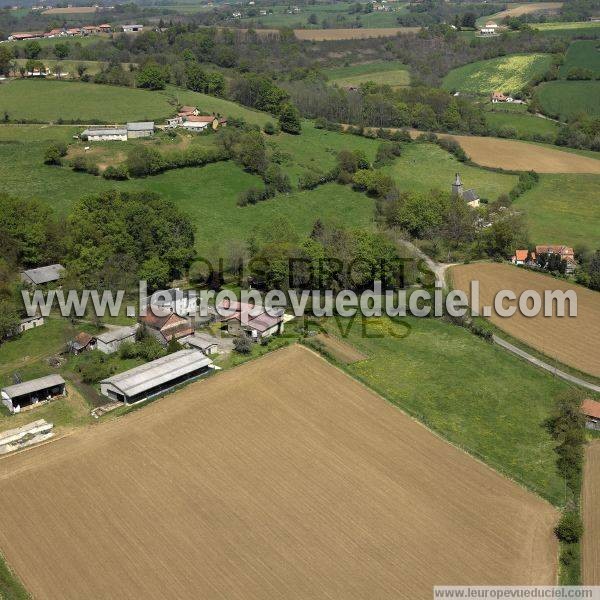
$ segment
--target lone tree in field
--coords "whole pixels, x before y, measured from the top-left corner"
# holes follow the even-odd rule
[[[150,64],[142,68],[137,75],[137,83],[138,87],[153,90],[161,90],[165,88],[166,81],[163,70],[157,65]]]
[[[287,103],[282,106],[279,118],[280,127],[282,131],[292,134],[299,134],[301,131],[301,124],[299,111],[294,105]]]

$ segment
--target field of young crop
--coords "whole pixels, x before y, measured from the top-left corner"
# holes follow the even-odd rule
[[[26,80],[11,81],[0,85],[0,113],[6,112],[11,120],[25,119],[43,121],[56,121],[60,119],[88,123],[92,122],[121,123],[128,121],[151,120],[162,120],[174,113],[175,109],[166,95],[132,88],[64,81]]]
[[[597,200],[598,192],[600,188],[600,175],[569,174],[559,175],[543,174],[537,186],[527,192],[516,201],[515,207],[526,214],[532,243],[562,243],[576,247],[584,245],[591,249],[600,248],[600,204]]]
[[[443,81],[443,88],[452,91],[459,91],[480,94],[491,94],[494,90],[506,93],[513,93],[519,91],[534,77],[542,75],[549,67],[551,63],[551,55],[541,54],[515,54],[492,59],[474,62],[452,70],[447,74]]]
[[[545,290],[574,290],[577,296],[577,317],[545,317],[543,311],[535,317],[527,317],[517,310],[512,317],[502,318],[493,310],[490,319],[496,326],[547,356],[551,360],[556,360],[585,373],[600,377],[600,293],[542,274],[519,268],[508,264],[487,263],[481,264],[460,265],[452,268],[451,275],[455,289],[469,290],[471,280],[478,280],[480,288],[480,306],[494,306],[493,299],[498,290],[512,290],[518,296],[526,290],[535,290],[543,297]],[[549,243],[561,243],[561,240],[548,240]],[[507,304],[515,307],[514,301]]]
[[[372,81],[381,85],[389,85],[393,87],[404,86],[410,84],[410,76],[407,67],[398,61],[374,61],[376,62],[353,65],[345,67],[336,67],[324,70],[324,73],[329,77],[329,81],[343,87],[346,86],[357,86],[368,81]]]
[[[582,495],[584,526],[584,534],[582,542],[582,584],[587,585],[600,585],[600,503],[598,503],[598,497],[600,493],[600,440],[594,440],[586,449],[585,471]]]
[[[341,332],[333,321],[328,321],[327,329],[339,335],[349,334],[343,339],[368,358],[345,367],[348,371],[389,400],[450,441],[557,505],[564,503],[564,483],[556,473],[552,439],[542,425],[552,409],[554,396],[566,388],[565,384],[468,332],[464,329],[436,319],[419,319],[407,317],[394,324],[386,319],[368,319],[365,330],[359,318],[351,325],[345,319]]]
[[[579,40],[571,43],[566,54],[565,61],[560,70],[561,77],[565,78],[571,68],[582,68],[591,70],[595,76],[600,75],[600,41],[596,40]]]
[[[0,513],[0,549],[35,598],[134,597],[163,598],[165,588],[174,597],[270,599],[316,597],[426,599],[441,581],[456,584],[554,584],[557,567],[557,545],[552,530],[558,515],[550,505],[436,436],[378,396],[304,347],[294,346],[194,384],[124,418],[81,431],[43,447],[0,461],[4,500],[11,509]]]
[[[562,121],[582,113],[593,116],[600,116],[600,103],[598,99],[600,95],[600,81],[551,81],[538,86],[536,93],[544,112],[551,116],[558,116]]]

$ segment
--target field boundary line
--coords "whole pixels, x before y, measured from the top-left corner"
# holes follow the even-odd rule
[[[541,368],[564,380],[575,384],[595,392],[600,393],[600,386],[588,382],[580,378],[565,372],[541,360],[499,337],[495,334],[492,336],[494,343],[508,351],[521,357],[528,361],[529,363]]]

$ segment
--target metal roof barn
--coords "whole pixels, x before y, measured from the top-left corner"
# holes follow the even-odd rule
[[[189,349],[179,351],[103,380],[101,384],[102,393],[112,398],[117,398],[127,401],[134,400],[140,400],[159,393],[206,372],[212,367],[212,360],[206,357],[199,350]]]
[[[65,384],[65,380],[60,376],[56,374],[52,374],[47,376],[2,388],[2,392],[12,399],[29,394],[41,391],[53,387],[63,385]]]

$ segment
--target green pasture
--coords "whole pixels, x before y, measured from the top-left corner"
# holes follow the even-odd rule
[[[586,40],[578,40],[571,43],[566,54],[565,61],[560,70],[560,74],[562,78],[566,77],[570,69],[575,68],[583,68],[591,70],[595,76],[600,76],[600,41]]]
[[[61,119],[88,123],[96,121],[110,123],[120,123],[137,120],[163,120],[176,110],[166,95],[140,89],[76,82],[49,80],[20,79],[10,81],[0,85],[0,112],[6,112],[11,120],[27,119],[50,122]]]
[[[515,130],[518,136],[548,135],[555,136],[559,128],[558,124],[553,121],[546,119],[527,113],[509,111],[493,110],[485,114],[488,126],[498,130],[502,128],[511,128]]]
[[[550,414],[555,394],[565,389],[567,385],[459,327],[434,319],[401,318],[401,323],[393,323],[387,319],[369,319],[362,322],[359,316],[351,326],[349,319],[341,322],[344,334],[349,329],[347,340],[369,358],[345,367],[349,372],[386,398],[445,438],[554,503],[564,503],[564,484],[556,472],[554,444],[543,424]],[[327,327],[340,336],[340,330],[334,321],[328,321]]]
[[[42,58],[41,61],[45,66],[53,70],[58,63],[62,69],[61,78],[73,77],[78,78],[77,67],[80,65],[84,65],[86,69],[85,73],[93,75],[101,71],[103,66],[107,64],[100,61],[72,60],[69,59],[61,60]],[[16,64],[20,66],[25,66],[27,59],[23,58],[15,59]],[[129,70],[130,66],[136,63],[122,63],[121,65],[124,70]]]
[[[600,117],[600,81],[564,81],[560,80],[543,83],[535,90],[544,113],[550,116],[558,116],[562,121],[582,113],[592,116]]]
[[[565,244],[577,247],[583,245],[591,249],[600,249],[600,204],[599,200],[600,176],[589,174],[541,174],[539,184],[528,191],[515,202],[515,207],[526,214],[531,241],[538,244],[547,243]]]
[[[474,166],[467,165],[458,161],[455,157],[433,144],[427,143],[415,143],[404,146],[402,155],[390,166],[384,168],[396,181],[401,191],[411,191],[426,192],[432,189],[439,189],[443,191],[450,191],[456,171],[460,173],[465,189],[474,188],[481,197],[492,201],[502,194],[508,193],[517,182],[517,176],[490,171]]]
[[[542,54],[515,54],[492,59],[474,62],[452,70],[447,74],[443,81],[443,88],[452,91],[459,91],[480,94],[490,94],[495,91],[515,93],[520,90],[534,77],[542,75],[550,67],[551,61],[550,55]]]
[[[323,71],[328,77],[330,82],[342,86],[357,86],[368,81],[372,81],[380,85],[401,86],[407,86],[410,82],[410,75],[406,66],[399,61],[375,61],[373,62],[347,66],[330,68]]]

